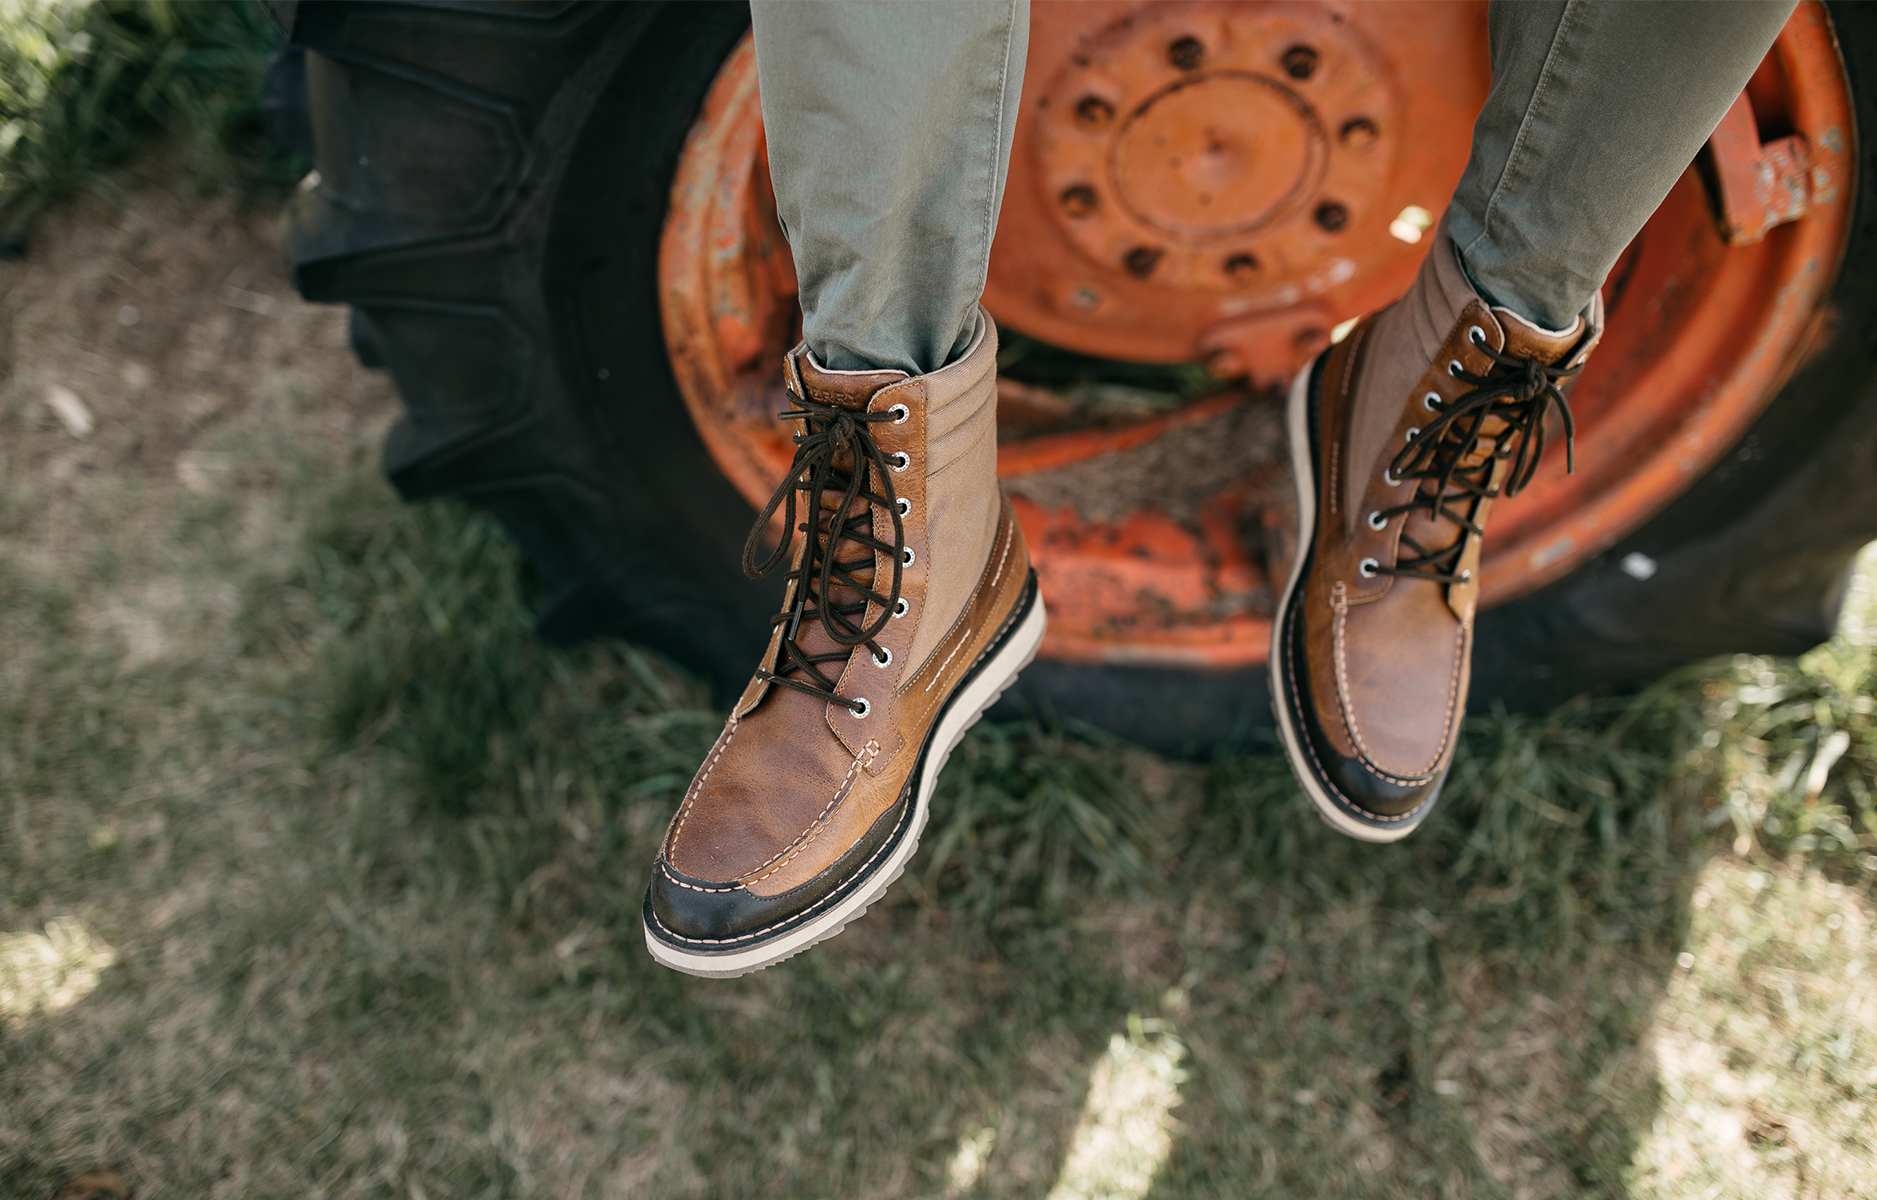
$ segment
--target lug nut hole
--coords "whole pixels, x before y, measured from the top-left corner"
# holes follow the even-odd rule
[[[1114,112],[1112,105],[1100,97],[1091,95],[1083,97],[1076,105],[1074,111],[1078,124],[1090,129],[1098,129],[1106,126],[1112,119]]]
[[[1340,232],[1349,222],[1349,211],[1345,205],[1334,201],[1325,201],[1317,206],[1313,217],[1320,228],[1331,233]]]
[[[1071,218],[1080,218],[1088,216],[1098,207],[1099,198],[1094,188],[1084,183],[1067,187],[1059,196],[1059,202],[1064,213]]]
[[[1374,121],[1366,117],[1356,117],[1345,122],[1340,129],[1340,141],[1346,147],[1352,149],[1362,149],[1372,145],[1379,139],[1379,131]]]
[[[1286,73],[1292,78],[1298,80],[1308,79],[1317,71],[1319,64],[1319,55],[1315,49],[1307,45],[1297,44],[1284,51],[1281,61]]]
[[[1128,251],[1123,260],[1126,270],[1136,278],[1145,279],[1153,273],[1162,256],[1162,252],[1154,247],[1138,246]]]
[[[1204,58],[1204,47],[1198,39],[1189,36],[1179,38],[1168,46],[1168,60],[1173,66],[1182,71],[1193,71],[1200,66]]]
[[[1255,255],[1248,253],[1239,253],[1228,258],[1224,265],[1225,273],[1231,281],[1237,284],[1248,284],[1253,283],[1260,270],[1260,264]]]

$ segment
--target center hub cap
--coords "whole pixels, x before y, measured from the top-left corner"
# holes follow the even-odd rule
[[[1403,138],[1392,80],[1364,38],[1327,5],[1150,5],[1104,30],[1052,80],[1038,102],[1029,164],[1013,163],[1013,175],[1041,181],[1054,223],[1099,272],[1167,289],[1231,294],[1226,315],[1288,307],[1341,281],[1354,230],[1367,222],[1381,182],[1390,179]],[[1113,285],[1066,291],[1058,300],[1070,310],[1097,311]]]
[[[1277,81],[1261,75],[1214,73],[1172,85],[1145,102],[1124,124],[1113,148],[1109,174],[1114,192],[1133,218],[1183,240],[1202,244],[1217,238],[1250,233],[1289,216],[1319,184],[1328,155],[1326,139],[1314,112],[1301,97]]]

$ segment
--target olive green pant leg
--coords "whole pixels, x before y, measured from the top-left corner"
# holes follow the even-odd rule
[[[1655,211],[1749,80],[1795,6],[1797,0],[1730,0],[1700,3],[1678,0],[1495,0],[1489,12],[1493,81],[1490,97],[1475,126],[1471,159],[1449,209],[1449,231],[1474,281],[1487,296],[1548,328],[1565,328],[1585,308],[1627,245]]]
[[[837,369],[897,368],[922,375],[962,356],[975,331],[1018,110],[1028,34],[1027,0],[864,2],[856,0],[755,0],[752,11],[757,63],[776,205],[796,263],[806,342],[822,365]]]

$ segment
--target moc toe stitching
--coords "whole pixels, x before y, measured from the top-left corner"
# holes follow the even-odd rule
[[[1307,683],[1298,674],[1297,661],[1300,656],[1293,646],[1284,656],[1290,703],[1301,729],[1297,740],[1310,761],[1315,779],[1337,804],[1354,816],[1370,822],[1394,825],[1417,819],[1431,806],[1436,796],[1430,795],[1411,808],[1399,814],[1389,814],[1373,811],[1350,797],[1339,783],[1340,772],[1334,772],[1325,764],[1315,743],[1322,732],[1307,697]],[[1294,607],[1289,618],[1294,629],[1300,627],[1301,615]]]
[[[666,853],[675,852],[684,826],[709,776],[735,737],[740,724],[740,717],[733,715],[729,720],[710,758],[691,786],[673,826]]]
[[[654,878],[652,891],[647,896],[645,915],[665,939],[692,945],[730,946],[761,939],[788,925],[808,920],[822,908],[845,897],[847,889],[842,885],[867,878],[875,862],[897,844],[913,806],[902,795],[898,816],[891,830],[860,866],[850,871],[839,872],[843,879],[825,894],[799,910],[790,912],[767,924],[735,935],[717,938],[692,936],[674,930],[654,906],[658,880]],[[775,897],[761,897],[749,892],[739,883],[725,889],[690,887],[692,891],[703,892],[718,891],[741,892],[751,901],[765,905],[783,903],[790,893],[783,893]],[[839,861],[797,891],[812,887],[838,872]],[[671,878],[671,869],[661,862],[661,872]],[[671,881],[685,887],[684,881],[673,877]]]
[[[722,887],[707,887],[689,882],[675,874],[661,856],[656,865],[660,872],[673,884],[691,891],[703,893],[727,893],[745,889],[741,883],[732,883]]]
[[[1364,769],[1387,782],[1401,787],[1418,787],[1431,781],[1438,776],[1453,744],[1458,702],[1466,658],[1465,653],[1466,627],[1456,631],[1454,664],[1450,677],[1446,711],[1432,763],[1419,772],[1408,774],[1388,770],[1375,761],[1374,755],[1363,737],[1355,712],[1355,703],[1348,683],[1344,634],[1345,612],[1339,611],[1336,618],[1334,644],[1340,714]]]
[[[1347,608],[1337,610],[1334,627],[1334,654],[1337,678],[1339,708],[1351,741],[1358,753],[1358,760],[1365,770],[1389,783],[1406,787],[1418,786],[1432,778],[1438,766],[1442,751],[1437,749],[1435,761],[1429,768],[1411,775],[1389,771],[1378,764],[1362,735],[1348,681],[1344,636]],[[1450,725],[1452,707],[1450,698],[1448,719]]]
[[[837,787],[834,795],[825,807],[800,835],[770,858],[753,869],[754,874],[743,881],[746,885],[759,882],[778,871],[815,840],[840,802],[850,793],[853,784],[866,759],[868,764],[878,752],[878,742],[870,739],[853,761],[847,773]]]

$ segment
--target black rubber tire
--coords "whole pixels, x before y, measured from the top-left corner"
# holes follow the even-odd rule
[[[407,409],[386,443],[385,470],[405,499],[464,496],[492,511],[521,543],[541,582],[538,630],[553,642],[616,634],[654,646],[713,679],[722,695],[740,689],[765,641],[776,585],[745,579],[738,564],[752,511],[712,464],[684,412],[663,346],[655,278],[660,229],[679,151],[716,70],[748,25],[747,7],[734,4],[319,3],[280,12],[292,44],[302,49],[320,185],[297,200],[289,225],[296,284],[305,299],[352,304],[355,348],[389,366]]]
[[[711,677],[722,696],[740,689],[760,648],[779,585],[745,580],[736,565],[752,511],[711,463],[684,410],[664,349],[655,276],[659,236],[678,153],[718,66],[747,26],[747,8],[733,4],[332,4],[280,6],[293,43],[307,50],[306,79],[322,184],[296,208],[291,245],[299,288],[308,299],[352,303],[363,326],[354,340],[389,364],[409,410],[387,444],[386,471],[407,499],[462,494],[493,511],[524,546],[544,585],[538,628],[554,642],[619,634],[651,645]],[[1583,691],[1635,686],[1679,665],[1725,652],[1796,653],[1830,636],[1855,551],[1877,537],[1877,188],[1859,188],[1849,250],[1806,363],[1723,463],[1633,535],[1557,583],[1480,617],[1472,705],[1535,709]],[[1152,747],[1190,752],[1241,739],[1271,722],[1265,673],[1075,666],[1038,660],[993,715],[1040,709],[1118,732]],[[1877,8],[1833,5],[1861,131],[1877,130]],[[1628,553],[1648,555],[1658,571],[1640,582],[1618,567]],[[1877,145],[1859,136],[1860,179],[1877,169]]]

